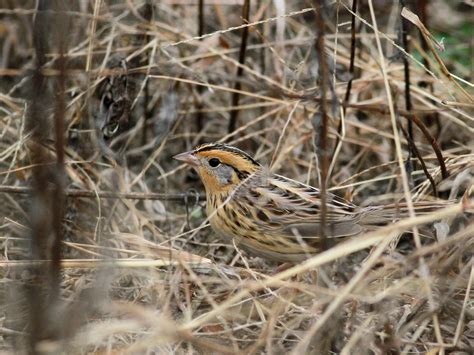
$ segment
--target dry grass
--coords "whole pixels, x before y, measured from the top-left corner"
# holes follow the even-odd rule
[[[448,6],[449,16],[437,16],[447,8],[443,1],[430,1],[426,19],[421,15],[422,6],[409,6],[420,17],[429,46],[421,42],[419,29],[409,26],[408,50],[399,39],[400,5],[371,0],[360,5],[355,17],[356,49],[351,75],[351,1],[328,2],[322,43],[315,41],[317,28],[313,10],[306,1],[251,1],[249,25],[241,23],[242,1],[205,1],[203,24],[199,29],[198,0],[158,2],[152,15],[138,1],[116,2],[95,1],[77,2],[66,10],[53,1],[40,2],[52,11],[36,14],[33,0],[21,7],[14,2],[0,1],[1,82],[0,87],[0,200],[1,282],[0,347],[4,352],[57,353],[293,353],[383,354],[388,353],[448,353],[465,354],[474,353],[474,307],[472,298],[474,234],[472,187],[474,179],[474,111],[472,69],[449,53],[451,47],[466,45],[459,30],[468,17],[469,4]],[[304,262],[278,272],[277,265],[247,255],[217,239],[207,224],[201,184],[193,173],[170,157],[210,140],[236,144],[276,172],[319,187],[326,176],[327,189],[362,205],[442,199],[454,201],[442,209],[427,215],[410,217],[333,247]],[[108,126],[111,139],[103,139],[104,101],[99,102],[108,82],[117,100],[125,98],[124,116],[130,123]],[[438,31],[452,33],[443,55],[431,34]],[[319,45],[326,47],[326,85],[321,85]],[[248,42],[244,55],[240,44],[242,27],[249,27]],[[110,64],[119,53],[126,59],[127,70]],[[403,58],[408,58],[410,80],[408,97]],[[236,129],[228,132],[230,116],[236,117]],[[122,90],[120,78],[127,78],[126,93]],[[350,77],[353,86],[346,96]]]

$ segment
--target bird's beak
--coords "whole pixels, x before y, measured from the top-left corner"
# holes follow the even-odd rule
[[[175,159],[181,161],[191,166],[196,167],[200,165],[200,162],[198,158],[194,155],[192,151],[188,151],[188,152],[181,153],[172,157]]]

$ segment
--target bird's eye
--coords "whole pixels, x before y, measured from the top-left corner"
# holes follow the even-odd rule
[[[212,158],[209,160],[209,164],[211,167],[215,167],[219,166],[220,162],[220,160],[216,158]]]

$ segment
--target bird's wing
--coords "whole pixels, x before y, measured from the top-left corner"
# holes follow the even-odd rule
[[[311,186],[277,175],[261,176],[251,183],[242,192],[239,197],[247,200],[247,202],[255,207],[257,224],[268,234],[290,237],[299,237],[309,243],[314,239],[319,239],[321,235],[321,195],[319,190]],[[324,234],[328,237],[345,237],[355,235],[361,232],[361,228],[358,222],[360,215],[357,206],[331,193],[326,194],[327,201],[326,220]]]

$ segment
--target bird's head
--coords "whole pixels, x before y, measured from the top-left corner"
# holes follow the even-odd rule
[[[235,187],[252,174],[261,169],[261,165],[246,153],[239,149],[225,144],[217,143],[209,143],[197,147],[193,150],[176,155],[174,159],[180,160],[193,167],[199,175],[208,193],[224,193],[232,191]]]

